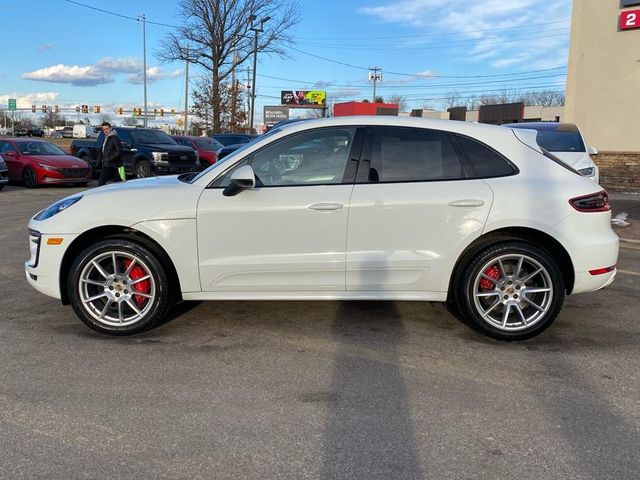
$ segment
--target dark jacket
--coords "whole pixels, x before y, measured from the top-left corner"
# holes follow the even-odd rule
[[[119,167],[123,166],[122,151],[122,145],[116,134],[109,134],[104,141],[104,148],[100,148],[99,155],[99,163],[101,163],[103,167]]]

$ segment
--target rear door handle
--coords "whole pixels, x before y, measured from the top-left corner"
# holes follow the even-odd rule
[[[478,199],[463,199],[459,200],[453,201],[448,204],[449,206],[458,207],[479,207],[484,205],[486,203],[482,200]]]
[[[333,211],[343,209],[344,205],[340,203],[315,203],[317,204],[310,205],[307,209],[318,211]]]

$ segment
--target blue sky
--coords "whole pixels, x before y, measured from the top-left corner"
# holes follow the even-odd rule
[[[260,56],[257,72],[257,118],[264,104],[277,104],[280,89],[326,89],[330,99],[337,101],[370,98],[372,88],[367,79],[367,66],[383,66],[384,79],[378,86],[378,93],[385,98],[397,93],[407,99],[409,108],[443,107],[442,97],[452,90],[466,96],[505,89],[538,90],[545,88],[563,89],[566,69],[548,70],[566,66],[572,0],[399,0],[351,1],[300,1],[302,20],[291,34],[296,41],[287,58]],[[6,109],[7,98],[17,98],[19,107],[44,104],[70,106],[79,104],[102,105],[103,111],[113,114],[115,107],[142,106],[142,28],[137,22],[105,14],[61,0],[3,0],[3,29],[5,46],[0,71],[0,105]],[[150,105],[179,109],[184,93],[184,64],[160,64],[154,54],[160,41],[171,29],[147,23],[148,100]],[[82,3],[133,17],[144,13],[148,20],[169,24],[177,23],[176,0],[112,0],[105,2],[78,0]],[[191,68],[194,75],[203,73]]]

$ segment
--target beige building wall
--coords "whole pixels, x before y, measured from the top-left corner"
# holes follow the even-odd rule
[[[584,134],[587,142],[602,151],[621,151],[640,152],[640,29],[619,31],[618,27],[620,11],[640,9],[640,6],[621,9],[619,0],[573,0],[573,8],[566,97],[565,120],[577,124]]]

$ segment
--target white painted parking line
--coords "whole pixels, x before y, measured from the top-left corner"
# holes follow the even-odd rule
[[[618,269],[617,272],[620,273],[628,275],[636,276],[640,276],[640,272],[629,271],[623,270]]]

